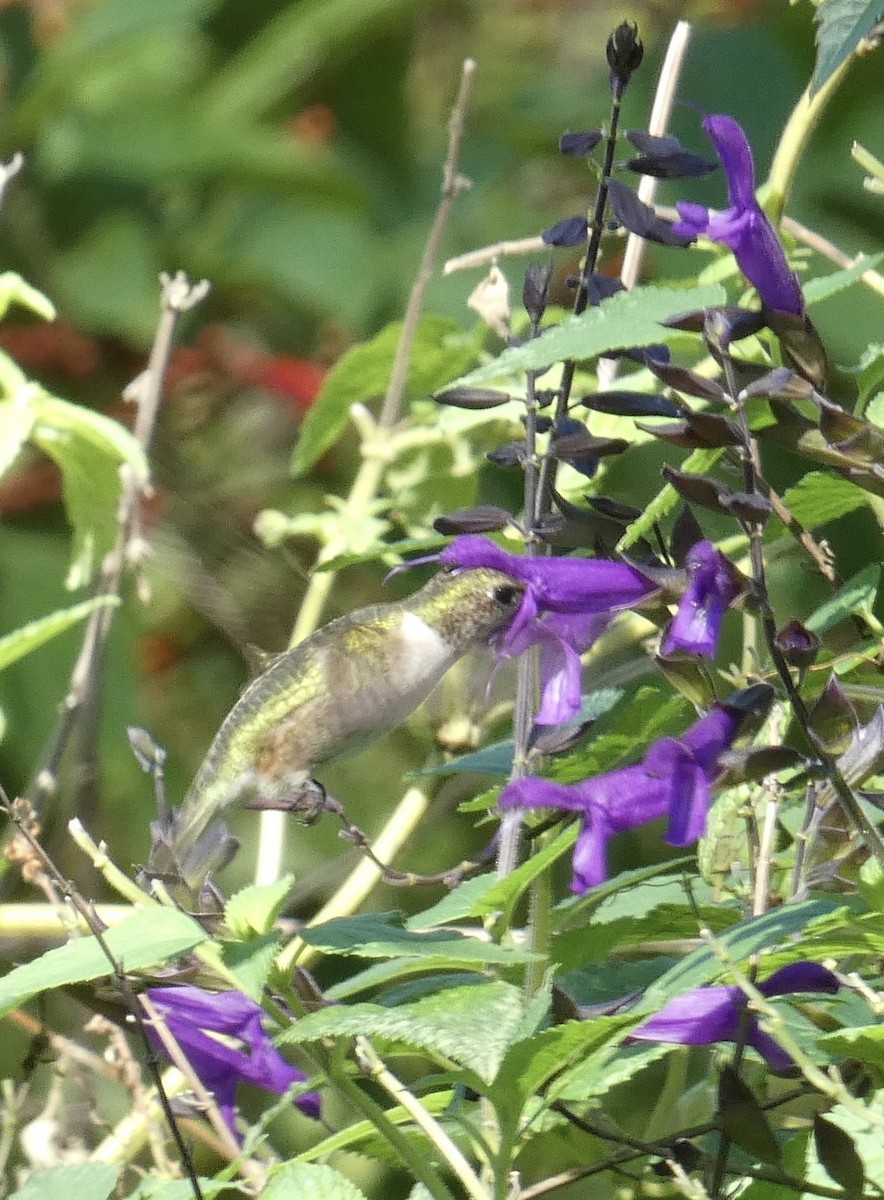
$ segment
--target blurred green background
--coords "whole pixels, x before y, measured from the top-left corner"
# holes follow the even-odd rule
[[[459,201],[445,237],[444,256],[502,239],[528,236],[587,205],[586,167],[555,153],[560,132],[599,125],[608,113],[604,40],[624,16],[639,22],[647,57],[626,98],[625,127],[645,125],[659,65],[676,19],[697,22],[680,96],[703,110],[732,112],[747,128],[763,176],[782,124],[809,78],[814,56],[809,3],[614,4],[561,0],[24,0],[0,4],[0,155],[24,151],[28,167],[9,191],[0,220],[2,268],[17,270],[51,297],[62,315],[50,326],[12,316],[0,330],[0,344],[57,394],[126,418],[119,391],[143,365],[157,317],[157,272],[177,269],[212,280],[211,297],[183,324],[184,347],[174,358],[155,447],[156,496],[144,514],[154,553],[147,569],[153,598],[142,606],[131,588],[114,628],[107,678],[100,785],[80,797],[81,815],[124,867],[145,860],[153,803],[149,783],[132,762],[124,727],[143,724],[168,748],[170,795],[180,796],[245,676],[245,645],[281,648],[288,639],[312,555],[266,551],[251,531],[255,515],[268,505],[301,512],[346,487],[356,461],[348,444],[325,457],[309,477],[292,482],[287,468],[299,424],[327,368],[345,348],[401,314],[438,198],[448,114],[465,55],[479,61],[462,160],[473,189]],[[878,247],[882,216],[848,154],[853,137],[882,155],[880,59],[857,66],[824,118],[798,179],[788,211],[853,253]],[[69,539],[53,470],[34,453],[0,488],[0,633],[61,605]],[[23,789],[39,761],[79,643],[75,631],[0,674],[0,702],[6,721],[0,776],[10,792]],[[408,735],[399,735],[371,759],[329,770],[326,780],[344,797],[352,787],[352,817],[370,831],[379,827],[403,769],[417,761]],[[852,365],[881,311],[857,288],[814,313],[835,365]],[[305,877],[304,911],[308,913],[345,867],[343,861],[309,876],[327,857],[342,854],[335,830],[321,828],[294,836],[289,863]],[[434,278],[426,308],[475,324],[464,302],[483,272]],[[329,618],[381,595],[379,570],[353,567],[335,590]],[[440,829],[456,862],[465,855],[465,822],[452,817],[417,844],[409,867],[438,866]],[[49,816],[50,844],[59,851],[75,794],[69,779]],[[672,126],[686,144],[706,154],[695,108],[680,107]],[[645,267],[649,280],[691,268],[683,257],[652,249]],[[723,181],[691,182],[690,199],[723,204]],[[524,263],[502,263],[518,295]],[[251,859],[244,853],[229,878],[246,879]],[[659,196],[671,204],[686,189],[670,183]],[[248,841],[256,823],[249,815],[239,830]]]

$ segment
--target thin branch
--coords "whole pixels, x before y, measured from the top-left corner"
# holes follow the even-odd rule
[[[58,721],[43,762],[32,783],[28,795],[38,813],[57,789],[59,769],[66,749],[88,706],[97,695],[97,685],[105,646],[116,606],[106,605],[93,611],[86,624],[82,645],[73,669]],[[180,315],[198,304],[207,294],[209,286],[206,280],[191,286],[182,272],[172,277],[162,274],[161,313],[147,368],[126,390],[126,396],[138,403],[134,435],[140,446],[147,452],[152,438],[162,393],[162,385]],[[116,542],[106,557],[93,588],[93,594],[118,596],[125,564],[139,562],[144,552],[136,524],[139,489],[130,472],[124,469]]]

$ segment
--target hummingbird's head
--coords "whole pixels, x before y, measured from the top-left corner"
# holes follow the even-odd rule
[[[426,622],[434,627],[444,639],[463,654],[471,645],[484,643],[495,634],[505,629],[519,611],[525,592],[525,583],[501,571],[483,568],[439,572],[414,598],[415,607]]]

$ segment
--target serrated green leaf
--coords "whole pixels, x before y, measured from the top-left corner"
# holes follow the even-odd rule
[[[106,931],[104,941],[115,962],[126,972],[155,966],[185,953],[205,940],[207,935],[196,922],[180,911],[159,907],[136,910],[119,924]],[[46,990],[109,976],[114,969],[97,940],[92,935],[72,940],[9,972],[0,982],[0,1014]]]
[[[399,915],[387,913],[338,918],[300,930],[302,939],[326,953],[371,958],[415,958],[429,961],[507,963],[514,965],[538,960],[539,956],[527,951],[520,951],[475,938],[454,935],[449,931],[412,932],[404,928]]]
[[[89,615],[97,608],[119,605],[119,599],[114,596],[100,596],[65,609],[59,610],[47,616],[33,621],[0,639],[0,670],[2,670],[65,631]]]
[[[393,363],[402,332],[402,321],[396,321],[387,326],[369,341],[352,347],[339,359],[326,378],[319,396],[306,416],[294,453],[292,468],[294,475],[303,474],[336,441],[347,425],[350,407],[355,403],[368,401],[383,395],[388,385]],[[459,323],[449,318],[426,313],[418,324],[413,344],[406,386],[406,396],[411,397],[426,396],[447,382],[453,373],[464,370],[475,359],[476,349]]]
[[[410,931],[418,931],[431,929],[446,925],[477,915],[477,907],[497,883],[497,877],[492,873],[487,873],[463,881],[436,904],[425,910],[410,917],[405,924]]]
[[[807,529],[836,519],[868,504],[868,494],[847,479],[830,473],[812,472],[803,477],[796,485],[785,492],[783,500],[796,520]]]
[[[260,1001],[279,949],[280,937],[279,932],[273,931],[259,936],[253,936],[244,942],[221,942],[221,950],[224,963],[234,975],[241,990],[256,1002]]]
[[[811,632],[821,635],[848,616],[870,610],[875,601],[880,581],[880,564],[872,564],[856,574],[839,589],[834,596],[816,610],[804,623]]]
[[[850,267],[836,271],[824,276],[819,276],[802,284],[802,290],[808,305],[820,302],[844,290],[858,280],[867,271],[874,268],[884,260],[884,251],[870,256],[860,255],[857,262]]]
[[[302,1163],[288,1163],[275,1173],[262,1193],[263,1200],[366,1200],[364,1193],[342,1174],[329,1165]]]
[[[391,1008],[373,1004],[335,1005],[304,1017],[281,1037],[283,1043],[314,1041],[327,1037],[348,1037],[362,1034],[386,1039],[440,1055],[469,1068],[488,1083],[492,1080],[522,1021],[524,1008],[519,989],[502,981],[489,984],[447,989],[414,1003]]]
[[[657,495],[644,509],[641,516],[628,528],[618,543],[617,550],[622,553],[653,531],[654,526],[675,510],[683,500],[671,485],[666,483]],[[707,473],[726,452],[723,448],[695,449],[681,464],[680,470],[687,473],[702,475]]]
[[[627,1046],[619,1044],[605,1044],[592,1053],[586,1060],[563,1072],[551,1088],[555,1098],[568,1102],[586,1101],[594,1097],[605,1096],[615,1087],[628,1081],[653,1064],[674,1051],[672,1044],[659,1043]]]
[[[19,403],[14,400],[0,401],[0,478],[6,473],[16,460],[23,446],[30,436],[34,425],[34,413],[29,405]]]
[[[234,934],[242,939],[268,933],[282,910],[294,884],[294,876],[286,875],[272,884],[246,886],[232,896],[225,905],[225,922]]]
[[[571,1021],[545,1030],[531,1038],[518,1043],[507,1053],[490,1093],[498,1113],[517,1121],[523,1108],[552,1078],[604,1046],[629,1023],[629,1019],[621,1017],[602,1017],[587,1021]]]
[[[38,290],[29,284],[15,271],[0,272],[0,318],[5,317],[13,302],[50,321],[56,318],[56,310],[51,301]]]
[[[884,12],[881,0],[824,0],[817,9],[815,16],[817,24],[817,59],[810,87],[811,95],[819,91],[847,58],[853,54],[861,40],[869,34]]]
[[[82,1162],[74,1164],[57,1166],[34,1172],[20,1189],[9,1196],[9,1200],[58,1200],[62,1196],[76,1196],[77,1200],[106,1200],[113,1190],[123,1169],[121,1165],[95,1162]]]
[[[450,383],[450,387],[480,385],[528,371],[544,370],[562,361],[591,359],[615,349],[664,341],[673,336],[684,336],[664,327],[661,322],[683,312],[725,302],[726,294],[717,283],[688,289],[641,287],[629,292],[620,292],[578,316],[572,316],[544,331],[540,337],[503,351],[498,357]]]
[[[822,1035],[819,1039],[819,1044],[826,1052],[851,1058],[874,1066],[879,1070],[884,1069],[884,1025],[870,1025],[846,1028]]]

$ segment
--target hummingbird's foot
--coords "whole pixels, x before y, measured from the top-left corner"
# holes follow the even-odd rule
[[[329,799],[323,786],[316,780],[309,778],[304,780],[302,772],[295,776],[285,777],[272,783],[262,782],[257,793],[248,800],[245,806],[250,809],[261,811],[270,810],[299,813],[305,824],[314,824],[328,808]]]

